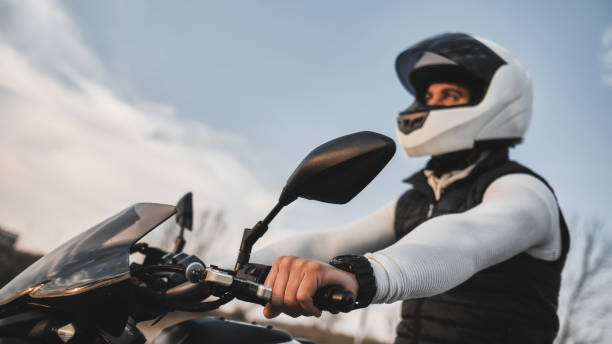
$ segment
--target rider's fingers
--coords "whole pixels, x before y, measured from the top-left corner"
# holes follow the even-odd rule
[[[263,284],[269,287],[272,287],[275,279],[278,272],[278,265],[275,260]]]
[[[269,319],[277,317],[281,312],[281,311],[276,308],[269,303],[264,307],[263,313],[265,317]]]
[[[291,262],[288,280],[285,289],[284,298],[283,302],[284,302],[283,310],[288,314],[292,313],[296,311],[301,311],[296,296],[299,287],[302,280],[304,276],[302,268],[307,261],[303,259],[296,259]]]
[[[314,306],[313,301],[313,297],[318,287],[318,273],[320,273],[320,268],[318,265],[309,263],[309,265],[306,269],[304,276],[296,294],[296,298],[299,305],[305,315],[313,315],[319,317],[321,314],[321,310]]]
[[[270,302],[274,307],[282,310],[284,301],[285,290],[289,276],[291,264],[296,257],[280,257],[275,261],[274,265],[278,265],[278,271],[273,282],[272,289],[272,297]]]
[[[278,274],[278,270],[279,264],[278,265],[278,258],[273,264],[265,280],[264,285],[269,287],[273,287],[276,279],[276,275]],[[269,303],[264,307],[263,313],[266,318],[273,318],[279,315],[280,311]]]

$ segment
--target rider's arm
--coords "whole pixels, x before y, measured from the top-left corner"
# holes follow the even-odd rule
[[[396,204],[396,200],[383,206],[379,210],[365,218],[360,220],[329,231],[309,233],[291,236],[254,252],[251,258],[252,262],[271,265],[278,256],[294,256],[327,262],[337,255],[348,254],[362,254],[382,249],[392,244],[396,239],[393,227]]]
[[[377,292],[373,302],[378,303],[390,303],[398,300],[431,296],[444,292],[460,284],[477,272],[495,264],[500,263],[524,251],[537,258],[547,260],[556,260],[560,255],[560,237],[558,208],[553,194],[540,180],[525,174],[512,174],[497,179],[487,188],[481,204],[463,213],[445,215],[433,218],[421,224],[410,233],[393,245],[383,250],[366,254],[372,264],[377,284]]]

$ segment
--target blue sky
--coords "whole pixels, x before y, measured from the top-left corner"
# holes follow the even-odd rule
[[[178,5],[162,1],[52,2],[45,3],[8,1],[0,13],[0,41],[5,49],[2,99],[4,165],[10,166],[1,197],[3,224],[25,234],[22,245],[49,250],[54,231],[38,229],[44,223],[69,236],[128,204],[140,201],[173,202],[183,191],[194,190],[198,207],[226,209],[236,229],[252,224],[270,208],[289,174],[307,152],[326,140],[355,131],[372,130],[395,137],[395,115],[412,101],[394,76],[393,61],[398,53],[420,39],[443,31],[462,31],[491,39],[511,50],[531,72],[535,87],[535,112],[524,144],[513,151],[512,156],[545,176],[553,186],[567,215],[598,216],[611,221],[608,209],[612,199],[607,180],[612,171],[612,161],[607,142],[612,123],[612,5],[608,2],[557,2],[553,5],[527,1],[495,3],[478,1],[422,3],[411,2],[321,1],[182,2]],[[298,201],[283,213],[275,225],[288,230],[311,230],[331,227],[367,214],[405,190],[400,180],[422,166],[426,158],[407,158],[400,149],[389,165],[370,186],[349,205],[337,206]],[[72,209],[77,203],[82,217],[64,217],[64,209]],[[44,153],[50,146],[54,155]]]
[[[411,2],[321,1],[182,2],[178,4],[160,1],[54,2],[45,3],[7,1],[1,14],[0,41],[36,78],[19,90],[6,72],[2,97],[5,136],[22,134],[4,142],[4,164],[22,168],[3,190],[4,225],[25,232],[21,245],[29,246],[28,233],[39,233],[40,222],[67,225],[66,237],[130,203],[141,201],[173,202],[185,190],[195,190],[197,207],[226,209],[237,229],[252,223],[270,208],[289,174],[306,153],[319,144],[334,137],[361,130],[373,130],[395,138],[395,115],[412,101],[394,76],[393,61],[399,52],[422,38],[445,31],[461,31],[485,37],[507,47],[532,73],[535,89],[535,112],[524,144],[513,151],[512,156],[545,176],[554,187],[565,212],[570,216],[600,216],[610,221],[608,206],[612,200],[606,180],[612,171],[612,161],[606,138],[612,126],[612,5],[608,2],[488,2],[478,1],[422,3]],[[275,225],[288,230],[307,230],[328,228],[362,216],[400,195],[406,187],[399,181],[422,166],[426,158],[407,158],[400,149],[389,165],[367,189],[346,207],[299,201],[284,212]],[[68,97],[32,101],[33,92],[43,93],[50,84]],[[81,219],[64,220],[63,209],[74,207],[75,201],[83,209]],[[144,146],[128,143],[142,131]],[[51,144],[57,157],[41,153],[41,148]],[[51,240],[31,247],[49,249]],[[65,104],[84,103],[79,110]],[[70,127],[81,136],[65,134]],[[84,156],[91,163],[78,163]],[[137,114],[138,121],[125,114]],[[6,67],[16,74],[17,67]]]
[[[294,168],[311,149],[325,141],[354,131],[373,130],[395,138],[395,116],[413,100],[398,83],[392,64],[398,53],[418,40],[445,31],[461,31],[487,38],[508,48],[531,72],[534,82],[534,116],[524,144],[512,151],[511,156],[540,173],[552,184],[567,218],[600,216],[610,224],[612,157],[608,141],[612,127],[612,3],[608,1],[445,1],[427,2],[405,1],[108,1],[1,1],[0,5],[0,167],[0,225],[20,234],[20,247],[44,252],[132,203],[143,201],[174,203],[186,190],[194,191],[196,209],[224,210],[234,241],[223,246],[234,253],[240,231],[265,216]],[[409,158],[400,150],[378,178],[347,206],[327,205],[300,200],[286,209],[272,225],[269,233],[321,230],[365,216],[407,189],[400,181],[424,165],[425,158]]]
[[[612,24],[612,4],[608,2],[563,1],[551,3],[528,1],[502,2],[467,1],[415,2],[320,1],[184,2],[179,6],[165,2],[108,2],[95,4],[77,1],[65,3],[81,31],[85,43],[104,63],[112,77],[111,84],[126,99],[146,98],[173,105],[179,117],[200,121],[213,128],[236,133],[248,143],[240,156],[270,190],[280,190],[287,175],[304,153],[322,141],[353,131],[374,130],[394,137],[395,114],[412,101],[398,83],[392,66],[395,56],[412,43],[433,34],[448,31],[463,31],[496,41],[514,53],[532,73],[535,87],[535,108],[533,121],[523,146],[515,150],[513,156],[543,174],[555,188],[566,212],[606,216],[612,188],[602,186],[611,172],[612,155],[608,152],[607,133],[612,127],[612,85],[603,84],[604,66],[602,37]],[[409,160],[399,151],[392,164],[375,183],[375,190],[367,190],[355,206],[363,212],[398,195],[404,187],[397,182],[423,163],[423,159]],[[334,208],[330,212],[345,212],[338,221],[349,219],[354,210]]]

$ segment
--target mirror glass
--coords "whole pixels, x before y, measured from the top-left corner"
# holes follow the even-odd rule
[[[287,205],[299,197],[330,203],[343,204],[351,200],[377,176],[394,154],[396,149],[394,141],[387,136],[369,131],[365,131],[343,136],[323,144],[312,151],[300,164],[290,177],[279,199],[280,204]]]

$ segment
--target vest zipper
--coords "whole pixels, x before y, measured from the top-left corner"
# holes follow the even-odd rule
[[[432,176],[433,178],[433,182],[428,181],[428,184],[430,184],[431,189],[433,193],[433,201],[429,204],[429,208],[426,219],[428,219],[432,217],[435,207],[435,206],[440,199],[444,190],[447,185],[445,185],[444,180],[440,179],[436,179],[436,178]]]
[[[433,211],[435,206],[435,202],[433,202],[429,204],[429,209],[427,215],[426,219],[427,218],[428,219],[433,215]]]

